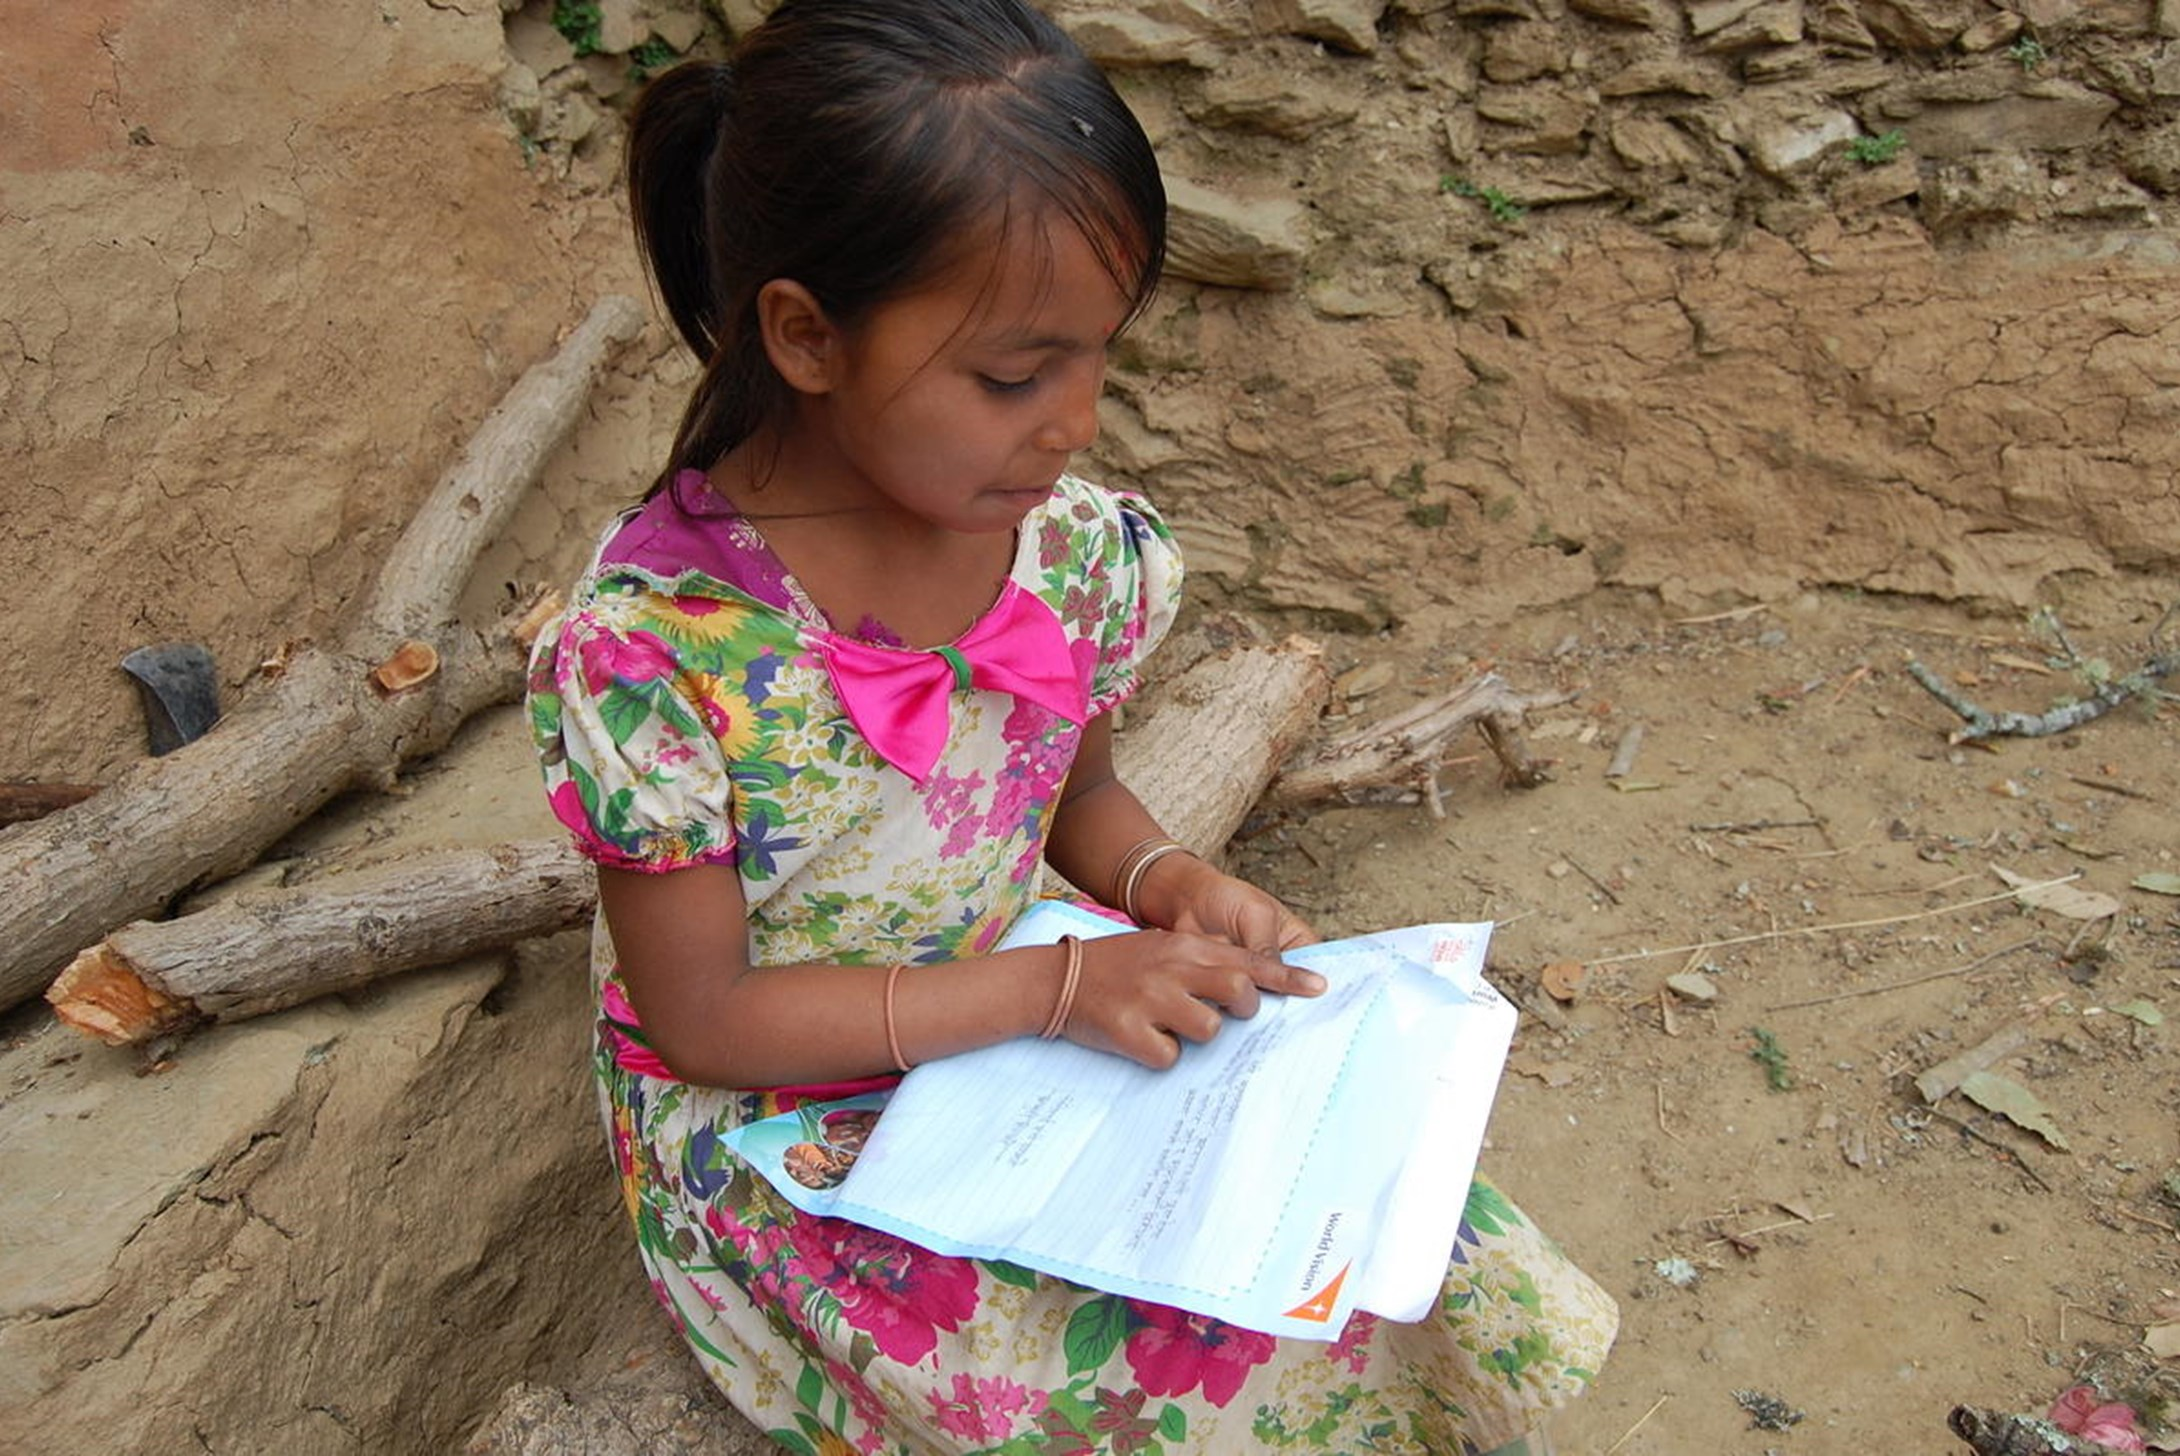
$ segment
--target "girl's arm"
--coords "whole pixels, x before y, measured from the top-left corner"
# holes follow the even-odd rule
[[[683,1080],[715,1086],[756,1087],[841,1080],[894,1070],[886,1029],[887,967],[821,964],[757,967],[750,964],[746,903],[737,871],[716,863],[656,874],[599,867],[600,898],[626,987],[653,1051]],[[1158,1067],[1172,1065],[1184,1040],[1208,1041],[1226,1015],[1253,1016],[1261,989],[1315,995],[1323,983],[1311,973],[1286,966],[1242,937],[1147,932],[1085,942],[1078,990],[1063,1033],[1071,1040]],[[1061,994],[1068,952],[1048,945],[902,970],[893,987],[894,1034],[910,1064],[1041,1031]],[[1071,821],[1072,862],[1112,864],[1127,847],[1158,829],[1124,787],[1077,792],[1055,825]],[[1269,898],[1182,855],[1198,868],[1147,876],[1137,899],[1145,907],[1183,906],[1186,888],[1207,876],[1241,889],[1266,925],[1274,914],[1254,905]],[[1100,725],[1093,733],[1097,749],[1077,764],[1110,778],[1110,733]],[[1200,930],[1182,909],[1174,912],[1177,929]]]
[[[1152,862],[1135,888],[1135,909],[1146,926],[1210,936],[1275,958],[1281,951],[1318,940],[1318,936],[1275,897],[1250,884],[1222,873],[1191,853],[1172,853]],[[1066,878],[1111,905],[1115,896],[1114,875],[1128,849],[1165,832],[1118,777],[1112,760],[1112,728],[1109,716],[1101,715],[1087,725],[1048,843],[1047,859]]]

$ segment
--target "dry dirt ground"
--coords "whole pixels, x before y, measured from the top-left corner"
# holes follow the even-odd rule
[[[2043,711],[2072,685],[2026,624],[1834,594],[1692,621],[1638,599],[1595,596],[1482,636],[1441,637],[1420,621],[1389,640],[1336,644],[1351,688],[1394,679],[1354,706],[1376,714],[1488,660],[1525,690],[1579,689],[1573,702],[1535,714],[1532,751],[1558,759],[1554,781],[1531,792],[1500,788],[1488,756],[1448,777],[1444,821],[1415,806],[1339,807],[1256,829],[1239,864],[1337,934],[1430,918],[1494,919],[1496,979],[1529,1009],[1500,1095],[1485,1164],[1623,1302],[1623,1335],[1598,1388],[1558,1429],[1564,1448],[1578,1453],[1947,1452],[1952,1405],[2041,1410],[2095,1349],[2132,1346],[2180,1288],[2180,1120],[2165,1016],[2180,1010],[2180,901],[2132,882],[2175,872],[2180,712],[2134,705],[2060,737],[1951,746],[1955,718],[1901,670],[1911,653],[1991,706]],[[1913,1078],[2028,1013],[2031,1035],[1995,1068],[2041,1101],[2065,1151],[1954,1094],[1926,1106]],[[2114,897],[2118,913],[2093,922],[2010,903],[1999,870]],[[2135,662],[2147,620],[2075,634],[2083,656]],[[1756,1427],[1736,1393],[1774,1397],[1806,1417],[1780,1433]],[[1694,971],[1716,986],[1707,1006],[1664,990],[1666,978]],[[1570,1003],[1543,993],[1547,965],[1584,966]],[[1634,726],[1645,730],[1630,772],[1608,780],[1614,750]],[[1760,1028],[1784,1058],[1782,1091],[1752,1055]]]

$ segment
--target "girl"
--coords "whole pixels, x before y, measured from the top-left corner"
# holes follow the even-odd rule
[[[1164,194],[1145,136],[1103,77],[1052,24],[1016,0],[788,0],[721,65],[688,64],[654,81],[632,117],[628,163],[637,234],[660,294],[703,368],[653,492],[609,530],[566,618],[534,660],[531,705],[553,806],[599,869],[597,1075],[624,1189],[653,1285],[714,1382],[787,1448],[834,1452],[1479,1451],[1515,1441],[1591,1377],[1615,1327],[1611,1302],[1481,1183],[1435,1319],[1412,1328],[1357,1317],[1335,1345],[1288,1342],[997,1265],[940,1257],[862,1227],[800,1215],[721,1148],[722,1133],[805,1100],[882,1086],[918,1061],[1041,1031],[1163,1068],[1269,993],[1314,995],[1321,983],[1278,958],[1310,933],[1272,898],[1179,849],[1113,773],[1110,716],[1176,611],[1180,571],[1170,536],[1150,507],[1063,473],[1094,435],[1106,344],[1150,295],[1164,252]],[[990,952],[1033,895],[1044,861],[1145,929],[1092,943]]]

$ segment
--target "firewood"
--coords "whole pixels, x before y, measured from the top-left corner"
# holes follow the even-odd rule
[[[1529,756],[1519,734],[1527,712],[1569,701],[1572,693],[1521,695],[1494,671],[1469,678],[1449,692],[1343,735],[1286,767],[1272,782],[1264,799],[1268,808],[1291,808],[1347,796],[1366,789],[1393,787],[1417,791],[1427,802],[1436,802],[1436,779],[1454,737],[1473,726],[1500,760],[1506,783],[1532,788],[1546,779],[1543,767]]]
[[[1949,1416],[1948,1426],[1978,1456],[2122,1456],[2121,1450],[2061,1431],[2048,1421],[2034,1417],[2002,1413],[1964,1405],[1956,1407]]]
[[[98,786],[81,784],[0,783],[0,826],[35,820],[88,799],[98,791]]]
[[[640,331],[644,315],[633,299],[603,298],[554,357],[528,370],[473,435],[397,543],[366,606],[334,647],[302,649],[210,733],[162,758],[139,763],[94,797],[0,836],[0,1008],[36,995],[74,955],[116,926],[158,913],[180,890],[241,868],[335,795],[352,787],[389,785],[402,762],[441,747],[473,712],[520,695],[524,656],[505,625],[480,631],[455,621],[454,606],[482,548],[502,534],[506,520],[581,414],[594,381],[613,351]],[[371,675],[408,643],[424,644],[437,658],[438,672],[405,691],[385,692]]]
[[[293,888],[242,892],[204,910],[171,920],[127,925],[77,957],[46,994],[61,1021],[113,1045],[134,1044],[202,1020],[233,1021],[265,1013],[401,971],[440,964],[574,925],[590,913],[595,897],[594,874],[563,837],[473,849],[412,854],[370,869],[328,874]],[[1326,683],[1317,647],[1300,638],[1273,647],[1252,647],[1212,656],[1144,693],[1140,727],[1120,736],[1115,755],[1121,773],[1176,838],[1209,855],[1229,839],[1273,772],[1321,710]]]

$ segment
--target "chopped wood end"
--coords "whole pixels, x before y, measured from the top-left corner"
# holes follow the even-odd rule
[[[560,614],[566,604],[563,595],[550,587],[538,590],[508,629],[509,637],[526,651],[531,648],[549,623]]]
[[[143,980],[123,955],[104,941],[79,954],[45,993],[61,1022],[114,1046],[133,1045],[193,1020],[195,1008],[172,998]]]
[[[372,670],[371,679],[380,693],[389,696],[411,689],[427,681],[438,673],[440,662],[439,654],[430,644],[412,639],[401,644],[392,656]]]

